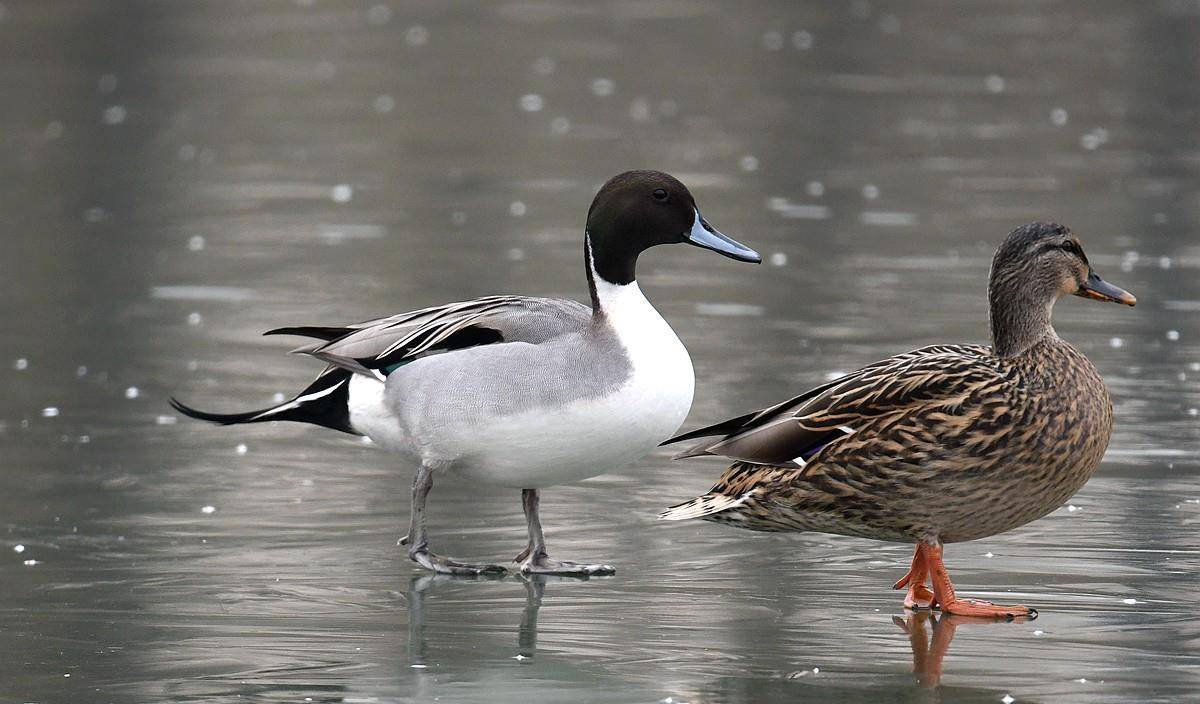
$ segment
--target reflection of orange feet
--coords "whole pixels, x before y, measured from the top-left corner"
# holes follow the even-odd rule
[[[916,549],[909,571],[903,578],[894,584],[893,589],[901,589],[908,588],[904,601],[905,608],[912,609],[927,609],[932,608],[936,601],[935,595],[925,584],[929,575],[929,573],[920,543]]]
[[[921,544],[917,546],[918,556],[914,560],[920,559],[930,575],[933,589],[934,598],[944,613],[960,616],[989,619],[999,619],[1036,618],[1037,612],[1029,607],[1021,606],[1003,606],[984,601],[959,599],[942,560],[942,547],[938,545]]]

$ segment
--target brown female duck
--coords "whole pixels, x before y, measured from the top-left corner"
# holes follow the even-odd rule
[[[1101,280],[1092,270],[1076,236],[1062,225],[1035,222],[1012,231],[994,254],[989,289],[992,346],[938,344],[884,359],[780,404],[673,438],[670,442],[709,437],[677,457],[719,455],[737,460],[706,495],[668,509],[660,517],[670,520],[700,518],[757,531],[815,531],[917,544],[910,571],[894,588],[907,588],[906,607],[939,605],[944,612],[972,616],[1010,617],[1032,615],[1032,609],[957,598],[942,560],[942,545],[999,534],[1050,513],[1083,486],[1097,468],[1112,433],[1112,407],[1105,385],[1089,359],[1054,333],[1050,312],[1057,298],[1069,294],[1133,306],[1136,297]]]

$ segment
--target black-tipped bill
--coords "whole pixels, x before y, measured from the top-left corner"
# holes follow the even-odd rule
[[[703,248],[708,249],[736,260],[755,263],[761,263],[761,256],[755,251],[741,244],[718,231],[705,220],[697,210],[695,214],[695,221],[690,231],[685,237],[685,242]]]
[[[1135,307],[1137,301],[1136,297],[1128,292],[1103,280],[1093,271],[1089,271],[1089,276],[1074,295],[1097,300],[1112,302]]]

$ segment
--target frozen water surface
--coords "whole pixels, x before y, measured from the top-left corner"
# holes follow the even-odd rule
[[[2,102],[0,312],[0,700],[43,702],[763,702],[767,701],[1158,702],[1189,700],[1199,691],[1200,497],[1200,210],[1197,199],[1200,104],[1195,3],[740,2],[439,4],[335,1],[136,3],[117,13],[100,0],[45,0],[0,8]],[[1098,477],[1052,516],[1005,535],[947,549],[948,565],[966,595],[1036,605],[1034,623],[980,624],[904,613],[890,585],[907,569],[908,547],[820,535],[762,536],[707,524],[661,525],[656,512],[707,487],[724,466],[716,460],[671,463],[665,450],[613,474],[543,494],[550,549],[560,557],[614,562],[616,577],[590,580],[437,580],[414,569],[395,542],[406,530],[409,468],[366,443],[322,429],[282,424],[224,429],[172,417],[169,395],[214,410],[261,408],[304,387],[321,365],[285,353],[299,342],[259,334],[280,325],[346,322],[494,292],[587,297],[581,270],[583,220],[594,189],[618,170],[658,166],[685,177],[712,223],[762,252],[771,265],[753,268],[689,248],[654,249],[639,264],[642,286],[689,346],[699,378],[689,428],[778,401],[841,371],[926,343],[985,339],[984,281],[993,246],[1013,225],[1036,219],[1062,220],[1079,232],[1100,274],[1139,295],[1136,310],[1068,298],[1057,306],[1057,330],[1091,356],[1110,384],[1118,423]],[[433,546],[448,555],[503,561],[524,547],[518,495],[439,482],[430,500]]]

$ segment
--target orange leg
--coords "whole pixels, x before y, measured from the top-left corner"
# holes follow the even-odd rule
[[[919,554],[923,554],[923,560],[931,578],[934,597],[944,613],[970,617],[1012,619],[1020,617],[1036,617],[1036,611],[1023,605],[1003,606],[984,601],[959,599],[942,560],[942,545],[919,544],[917,549]]]
[[[899,590],[908,587],[904,603],[905,608],[912,609],[931,609],[935,603],[935,595],[925,584],[929,577],[929,570],[919,543],[913,557],[909,572],[900,580],[894,584],[893,589]]]

